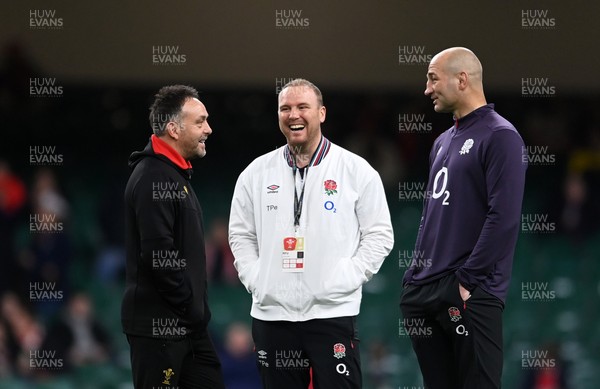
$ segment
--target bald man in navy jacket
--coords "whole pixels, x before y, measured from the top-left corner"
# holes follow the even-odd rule
[[[427,191],[431,194],[425,201],[414,252],[427,261],[415,261],[404,275],[401,302],[404,324],[411,339],[424,379],[425,386],[431,389],[473,389],[500,388],[503,356],[502,335],[502,313],[511,276],[513,257],[518,234],[527,163],[523,140],[513,125],[494,111],[494,104],[488,104],[483,91],[481,63],[471,50],[456,47],[442,51],[433,57],[428,68],[425,95],[431,97],[435,112],[453,113],[454,125],[436,139],[429,157],[430,169]]]

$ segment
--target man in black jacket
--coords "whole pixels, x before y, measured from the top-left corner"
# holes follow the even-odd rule
[[[204,235],[200,205],[190,184],[192,169],[189,160],[206,154],[205,141],[212,132],[207,120],[208,114],[195,89],[187,86],[175,85],[161,88],[150,108],[150,122],[154,133],[144,150],[131,155],[129,165],[133,170],[125,190],[127,248],[126,287],[122,305],[122,325],[130,345],[134,387],[140,389],[147,389],[155,387],[224,389],[220,364],[207,331],[210,316],[206,292],[207,286]]]

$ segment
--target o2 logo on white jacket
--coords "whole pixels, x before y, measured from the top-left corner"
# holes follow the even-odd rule
[[[330,211],[334,213],[337,213],[337,209],[332,201],[328,200],[329,201],[325,201],[324,206],[325,210]]]
[[[448,181],[448,171],[447,167],[442,167],[436,174],[434,179],[433,188],[431,196],[433,199],[437,199],[443,196],[442,205],[450,205],[448,200],[450,196],[450,192],[446,189]],[[440,180],[443,182],[439,185]]]

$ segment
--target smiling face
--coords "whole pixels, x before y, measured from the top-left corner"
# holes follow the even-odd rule
[[[183,106],[181,110],[181,117],[177,141],[177,149],[183,158],[187,160],[204,157],[206,154],[205,142],[208,136],[213,132],[208,122],[208,115],[205,105],[195,98],[188,98]]]
[[[459,94],[459,77],[451,71],[446,64],[447,60],[446,55],[436,55],[431,61],[428,68],[427,79],[425,94],[433,100],[434,108],[435,112],[452,112],[456,111]]]
[[[316,149],[321,138],[321,129],[320,125],[324,122],[326,114],[326,108],[320,103],[314,90],[308,86],[291,86],[282,90],[279,96],[279,106],[278,110],[279,124],[280,129],[286,138],[292,152],[298,156],[301,154],[309,158]]]

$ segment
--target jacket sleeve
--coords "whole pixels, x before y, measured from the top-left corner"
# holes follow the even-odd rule
[[[351,259],[352,265],[351,273],[346,275],[350,284],[358,287],[371,279],[373,275],[377,273],[392,248],[394,243],[393,230],[388,206],[382,182],[377,172],[373,170],[373,174],[365,186],[358,198],[355,211],[359,222],[360,234],[360,240],[358,248],[355,254]]]
[[[423,203],[423,207],[419,224],[416,240],[415,247],[417,251],[420,246],[420,241],[422,237],[423,224],[426,213],[427,212],[428,200],[424,198]],[[441,152],[440,147],[442,135],[441,135],[435,140],[429,155],[429,172],[431,172],[431,167],[438,153]],[[415,260],[406,271],[403,277],[402,284],[404,286],[411,281],[416,266],[416,262]]]
[[[192,297],[192,292],[185,275],[185,269],[165,266],[161,266],[155,259],[162,256],[179,257],[179,250],[174,241],[174,233],[178,203],[177,201],[159,201],[153,198],[153,184],[160,182],[170,182],[169,177],[145,177],[139,181],[133,195],[133,202],[140,236],[141,248],[141,261],[140,265],[145,271],[150,273],[155,287],[159,294],[178,312],[185,314]]]
[[[254,211],[254,206],[251,194],[252,188],[248,185],[245,172],[243,172],[237,180],[232,200],[231,207],[229,225],[229,243],[235,259],[234,265],[238,272],[239,279],[251,294],[254,289],[258,271],[258,262],[259,254]]]
[[[494,266],[501,260],[505,258],[512,258],[520,227],[520,218],[527,164],[524,155],[524,144],[518,133],[507,129],[502,129],[494,132],[490,138],[490,143],[485,151],[483,164],[487,189],[488,209],[485,221],[477,242],[468,260],[455,272],[462,286],[471,291],[477,287],[494,270]]]

